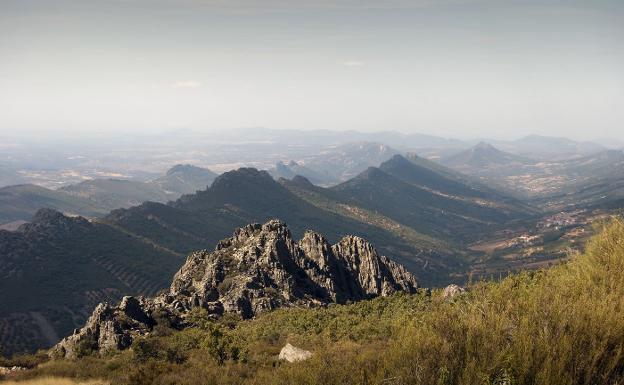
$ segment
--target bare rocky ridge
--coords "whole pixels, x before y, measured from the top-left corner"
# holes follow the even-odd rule
[[[53,348],[52,354],[69,358],[78,356],[84,347],[104,352],[129,347],[135,337],[149,333],[160,321],[179,329],[186,327],[185,319],[191,309],[200,307],[206,309],[211,316],[218,317],[224,313],[235,313],[246,319],[276,308],[296,306],[306,307],[321,306],[331,303],[343,303],[392,294],[399,291],[413,293],[417,288],[416,278],[402,266],[381,255],[364,239],[354,236],[347,236],[332,246],[323,236],[311,231],[306,232],[301,240],[295,241],[286,225],[278,220],[272,220],[262,225],[252,224],[236,230],[231,238],[220,241],[213,252],[203,250],[191,254],[175,276],[168,292],[152,298],[125,297],[116,308],[105,303],[98,306],[83,328],[76,331]]]

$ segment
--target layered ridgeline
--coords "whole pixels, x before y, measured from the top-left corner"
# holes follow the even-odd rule
[[[482,179],[490,184],[523,196],[525,201],[532,205],[548,211],[621,207],[624,200],[624,153],[620,150],[605,150],[582,156],[578,154],[572,158],[543,160],[535,160],[501,151],[486,143],[480,143],[475,147],[440,160],[441,163],[457,171]]]
[[[0,225],[14,221],[29,221],[40,208],[51,208],[72,215],[80,215],[88,217],[97,217],[106,215],[110,210],[135,206],[147,201],[164,202],[177,199],[184,194],[191,194],[197,191],[206,189],[218,175],[207,169],[189,165],[176,165],[167,171],[165,175],[148,182],[117,179],[94,179],[71,185],[65,186],[55,190],[31,184],[24,184],[0,188]]]
[[[36,212],[42,208],[50,208],[65,212],[80,214],[86,216],[98,216],[105,215],[108,211],[89,199],[80,197],[73,196],[65,192],[56,190],[49,189],[39,186],[28,184],[22,184],[0,188],[0,225],[13,222],[31,220]]]
[[[459,249],[461,244],[474,241],[499,225],[512,221],[529,217],[535,213],[534,209],[514,198],[501,193],[478,182],[424,159],[413,156],[409,159],[397,154],[379,167],[371,167],[352,179],[336,186],[326,189],[314,186],[301,178],[281,182],[288,188],[302,198],[318,206],[324,207],[350,217],[392,228],[412,243],[416,244],[425,237],[433,239]]]
[[[470,183],[437,165],[425,166],[426,161],[418,158],[419,164],[398,155],[376,168],[370,168],[349,181],[330,188],[319,187],[300,177],[276,182],[267,172],[246,168],[224,173],[207,190],[185,196],[170,204],[147,203],[130,209],[113,211],[105,220],[142,237],[154,240],[169,249],[184,253],[203,248],[225,237],[232,228],[253,222],[263,222],[271,218],[278,218],[287,222],[298,237],[310,228],[325,234],[333,243],[346,234],[353,234],[367,238],[386,255],[391,255],[429,284],[441,281],[451,272],[461,268],[464,244],[478,239],[497,227],[515,220],[527,218],[534,214],[531,208],[516,200],[477,183]]]
[[[83,328],[61,341],[52,351],[52,355],[73,358],[83,355],[86,348],[104,353],[129,347],[138,336],[147,335],[158,325],[180,329],[190,325],[186,320],[195,308],[206,309],[209,316],[218,317],[226,313],[235,313],[245,320],[280,307],[310,307],[355,301],[401,292],[414,293],[418,287],[415,277],[401,266],[378,254],[367,241],[359,237],[347,236],[333,246],[321,235],[309,230],[297,243],[284,223],[275,220],[262,224],[252,224],[236,230],[231,238],[220,241],[213,252],[203,251],[192,253],[175,276],[168,292],[152,298],[125,297],[116,308],[104,303],[98,306]]]
[[[132,208],[116,210],[101,219],[88,221],[51,212],[36,217],[32,224],[14,233],[0,231],[0,249],[11,251],[0,255],[0,264],[5,265],[8,259],[33,268],[24,268],[22,276],[0,281],[0,291],[18,294],[0,297],[0,342],[6,353],[46,347],[85,321],[96,301],[118,301],[122,294],[147,295],[167,286],[169,277],[180,267],[184,256],[196,250],[207,249],[229,235],[233,228],[277,218],[287,223],[296,238],[301,238],[308,228],[323,234],[334,244],[347,234],[359,236],[375,244],[381,254],[389,256],[415,274],[424,286],[446,285],[454,273],[462,273],[468,264],[464,243],[483,237],[506,222],[532,216],[531,209],[516,201],[422,158],[405,158],[398,156],[376,168],[370,169],[352,180],[331,188],[316,187],[303,178],[276,181],[266,172],[248,168],[228,172],[218,177],[209,188],[168,203],[149,202]],[[79,224],[80,232],[73,233],[65,230],[66,224]]]

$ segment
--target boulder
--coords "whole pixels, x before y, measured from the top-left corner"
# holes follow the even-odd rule
[[[312,353],[311,352],[294,346],[288,343],[281,349],[278,359],[283,361],[292,362],[304,361],[312,357]]]
[[[446,286],[443,291],[443,297],[445,300],[449,300],[454,298],[466,292],[467,291],[463,288],[455,284],[451,284],[451,285]]]

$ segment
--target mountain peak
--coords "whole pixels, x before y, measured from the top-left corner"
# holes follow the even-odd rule
[[[502,151],[487,142],[479,142],[478,144],[468,149],[446,158],[442,160],[442,163],[448,166],[457,168],[466,167],[474,167],[478,168],[489,167],[494,167],[520,163],[526,163],[527,159],[513,154]]]
[[[42,208],[37,211],[33,217],[32,222],[42,223],[62,220],[66,217],[62,213],[54,209],[50,208]]]
[[[41,225],[46,224],[77,223],[86,224],[90,223],[85,218],[78,216],[70,216],[66,215],[61,212],[51,208],[42,208],[37,211],[34,215],[32,219],[31,223]]]
[[[232,237],[220,241],[214,252],[202,251],[192,253],[173,279],[169,292],[152,298],[125,297],[117,307],[100,304],[82,329],[61,341],[53,350],[57,354],[75,358],[77,348],[86,340],[92,341],[101,352],[127,348],[135,337],[147,334],[159,322],[156,313],[177,328],[187,327],[183,320],[193,308],[205,308],[214,318],[226,313],[235,313],[246,319],[276,308],[296,306],[308,307],[359,300],[379,296],[386,296],[399,291],[414,293],[417,288],[416,278],[402,266],[377,253],[372,245],[360,237],[346,236],[337,244],[332,246],[319,234],[308,230],[299,242],[294,240],[286,224],[275,219],[262,224],[251,224],[235,230]]]
[[[476,151],[499,151],[499,150],[489,143],[482,141],[476,145],[472,148]]]
[[[400,154],[395,154],[392,158],[381,164],[386,166],[387,167],[399,167],[410,166],[414,164],[404,156]],[[380,166],[380,167],[383,171],[384,168]]]
[[[75,217],[67,216],[56,210],[49,208],[42,208],[37,211],[33,217],[31,222],[23,224],[19,227],[19,231],[26,233],[34,232],[47,233],[51,230],[56,233],[64,233],[75,232],[86,229],[91,224],[88,220],[82,217],[76,216]]]
[[[212,188],[231,187],[231,186],[240,182],[275,182],[267,171],[244,167],[236,170],[226,172],[216,178],[212,184]]]
[[[200,170],[204,170],[199,167],[188,164],[177,164],[170,168],[166,173],[166,175],[171,175],[176,173],[193,171]]]
[[[303,176],[299,175],[295,175],[291,180],[292,184],[304,187],[309,187],[314,186],[314,184],[310,182],[310,180]]]
[[[351,180],[373,180],[385,177],[387,174],[383,172],[380,168],[376,167],[368,167],[367,169],[358,175],[354,178]]]

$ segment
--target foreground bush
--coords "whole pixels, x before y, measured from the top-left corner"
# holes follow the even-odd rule
[[[624,223],[615,220],[591,240],[585,253],[566,263],[546,271],[529,272],[511,276],[497,283],[482,282],[472,285],[468,294],[444,301],[439,292],[396,296],[323,309],[297,309],[279,310],[250,321],[241,321],[231,317],[215,322],[209,321],[201,311],[196,311],[191,318],[196,326],[181,332],[165,333],[135,341],[131,350],[107,357],[85,357],[76,361],[50,361],[23,375],[29,377],[53,375],[81,378],[105,378],[115,384],[459,384],[614,384],[624,383]],[[279,350],[287,341],[314,352],[313,359],[295,364],[286,364],[275,361]]]

